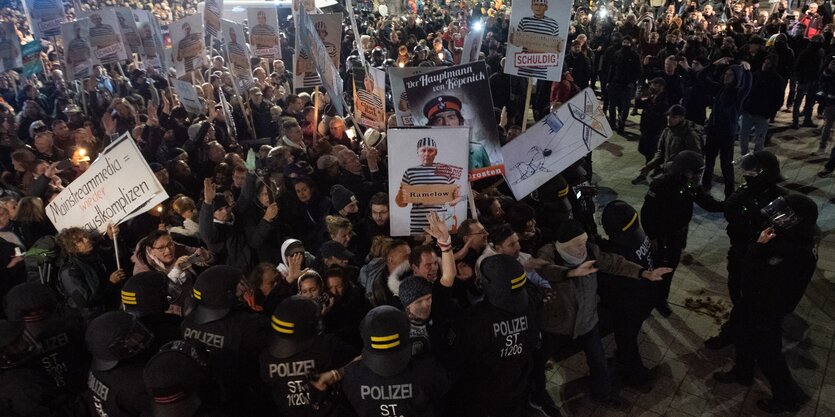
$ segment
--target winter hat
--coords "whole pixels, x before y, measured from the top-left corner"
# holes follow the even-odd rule
[[[357,201],[356,197],[353,192],[352,192],[340,184],[335,184],[337,185],[332,186],[330,191],[333,207],[337,210],[342,210],[346,206],[353,202]]]
[[[586,233],[581,223],[573,219],[569,219],[561,224],[557,233],[557,243],[565,243],[585,233]]]
[[[432,288],[430,283],[423,277],[412,275],[401,281],[399,287],[399,297],[404,307],[406,307],[416,300],[428,294],[432,294]]]

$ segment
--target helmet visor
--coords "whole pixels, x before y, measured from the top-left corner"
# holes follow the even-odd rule
[[[4,369],[11,368],[29,359],[38,354],[39,350],[39,345],[29,333],[30,332],[23,330],[19,337],[1,349],[0,350],[0,369]]]
[[[800,219],[792,208],[791,208],[783,197],[779,197],[760,210],[764,216],[768,218],[771,223],[783,229],[788,229],[800,222]]]
[[[743,176],[748,177],[754,177],[758,176],[762,173],[763,169],[759,162],[759,161],[753,153],[748,153],[737,160],[733,162],[735,166],[737,166],[742,173]]]
[[[118,358],[129,358],[134,356],[142,351],[149,346],[155,336],[143,325],[137,320],[135,320],[130,330],[120,337],[115,340],[108,348],[113,355]]]

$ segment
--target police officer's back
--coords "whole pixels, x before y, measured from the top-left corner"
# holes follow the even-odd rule
[[[484,259],[480,267],[484,284],[485,299],[464,312],[456,328],[453,351],[460,366],[460,376],[456,391],[468,415],[477,416],[518,416],[527,405],[527,384],[532,368],[532,355],[538,339],[538,328],[534,315],[534,302],[526,287],[527,278],[523,266],[510,255],[495,255]]]
[[[170,341],[180,339],[182,333],[181,326],[182,318],[174,314],[165,313],[169,308],[167,285],[168,279],[162,272],[153,271],[138,273],[126,281],[121,291],[121,300],[125,311],[136,317],[154,336],[150,349],[157,352],[160,347]]]
[[[359,325],[364,346],[361,360],[349,363],[344,369],[343,392],[356,412],[361,417],[405,416],[416,417],[426,417],[442,415],[437,408],[449,388],[449,378],[447,372],[439,366],[437,362],[429,357],[419,358],[411,358],[411,344],[409,338],[410,326],[406,314],[390,306],[380,306],[371,310]]]
[[[338,416],[342,396],[337,387],[323,392],[310,388],[308,379],[326,371],[344,366],[353,358],[351,354],[352,348],[333,335],[319,334],[320,322],[320,307],[315,301],[299,296],[293,296],[281,302],[271,317],[272,339],[268,347],[261,352],[259,370],[262,380],[271,388],[273,399],[281,416]]]
[[[224,265],[219,265],[208,268],[198,276],[193,289],[193,296],[196,302],[196,308],[183,319],[183,339],[197,341],[209,350],[213,373],[219,378],[221,386],[220,396],[226,402],[226,412],[244,415],[256,413],[268,398],[263,398],[255,392],[260,383],[257,376],[258,355],[267,343],[269,334],[266,321],[262,316],[250,312],[236,296],[236,289],[244,274],[237,268]]]
[[[87,347],[93,356],[87,383],[88,388],[84,396],[93,415],[115,417],[123,416],[128,417],[139,415],[150,407],[150,396],[146,393],[142,375],[145,363],[155,351],[151,350],[154,335],[133,316],[123,311],[109,312],[97,317],[90,322],[86,334]]]
[[[84,323],[78,315],[59,312],[56,292],[40,283],[32,282],[18,285],[11,289],[7,295],[6,306],[6,313],[9,320],[23,323],[26,329],[40,346],[37,363],[51,378],[56,388],[71,394],[81,394],[86,388],[86,378],[89,361],[89,355],[84,344]]]

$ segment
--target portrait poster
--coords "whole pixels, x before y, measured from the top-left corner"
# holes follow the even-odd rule
[[[163,68],[167,67],[167,58],[161,29],[158,21],[151,11],[147,11],[133,10],[134,14],[137,19],[137,26],[142,47],[140,54],[146,67]]]
[[[65,73],[70,81],[83,80],[93,75],[93,63],[91,47],[88,39],[90,20],[86,17],[72,22],[66,22],[62,24],[62,34],[66,72]]]
[[[35,74],[42,73],[44,69],[43,62],[41,58],[42,45],[40,40],[36,39],[21,46],[21,50],[23,63],[23,68],[22,75],[24,78],[29,77]]]
[[[477,61],[479,60],[479,53],[481,50],[484,34],[482,30],[471,30],[466,37],[463,46],[463,50],[460,63],[464,64]]]
[[[118,18],[113,8],[107,8],[99,10],[78,13],[78,18],[89,18],[90,22],[87,36],[92,50],[92,57],[94,64],[110,64],[128,59],[126,48],[122,38]]]
[[[57,36],[61,34],[61,24],[66,21],[66,16],[64,6],[62,0],[25,0],[24,8],[28,13],[30,23],[30,27],[36,39],[46,38],[50,36]]]
[[[467,171],[468,151],[466,142],[459,139],[468,136],[469,127],[439,128],[396,128],[388,130],[388,147],[399,151],[389,153],[389,183],[391,236],[421,235],[429,224],[427,216],[432,213],[437,213],[441,220],[445,221],[450,229],[450,233],[456,233],[458,225],[467,218],[469,187]]]
[[[195,86],[191,82],[177,79],[172,79],[172,85],[177,93],[177,97],[182,105],[189,113],[197,115],[204,113],[203,106],[201,102]]]
[[[483,60],[478,62],[450,67],[444,67],[431,72],[404,78],[404,83],[415,126],[471,126],[469,141],[469,168],[472,180],[501,174],[502,160],[500,146],[500,141],[488,78],[487,66]]]
[[[563,63],[566,50],[566,41],[573,2],[569,0],[516,0],[513,5],[510,21],[510,29],[506,51],[506,62],[503,71],[508,74],[553,81],[561,81]]]
[[[280,57],[280,53],[277,9],[274,7],[248,7],[247,12],[249,27],[250,45],[255,56],[272,60]]]
[[[20,41],[14,23],[10,22],[4,22],[0,24],[0,72],[5,72],[13,69],[22,67],[22,55]]]
[[[506,169],[505,178],[516,199],[520,200],[600,145],[612,136],[612,131],[604,112],[596,98],[592,88],[586,88],[547,116],[532,126],[524,133],[501,148]]]
[[[223,0],[206,0],[203,12],[205,17],[204,24],[206,34],[215,38],[219,38],[222,24],[221,23],[223,8]]]
[[[203,21],[202,15],[198,13],[184,18],[169,25],[172,50],[172,55],[177,78],[182,78],[195,70],[199,70],[205,63],[205,53],[204,34],[202,25]]]
[[[429,72],[437,69],[433,67],[390,67],[387,69],[389,78],[392,99],[398,127],[410,127],[415,126],[408,98],[403,81],[404,78]]]
[[[125,43],[130,53],[141,54],[142,44],[137,29],[136,21],[133,12],[133,10],[127,7],[118,7],[114,8],[118,21],[120,30]]]
[[[369,66],[355,66],[353,70],[354,90],[354,109],[355,119],[362,125],[382,131],[384,131],[386,127],[385,94],[385,71]]]
[[[327,92],[338,115],[344,115],[343,81],[338,71],[338,65],[334,65],[334,54],[338,62],[339,50],[336,44],[326,44],[323,38],[328,38],[328,34],[320,32],[323,25],[316,26],[312,17],[322,15],[309,15],[302,7],[299,14],[300,19],[297,31],[297,42],[304,46],[305,51],[312,60],[320,81]],[[341,29],[341,20],[338,20],[339,25],[335,27],[337,29],[336,38],[337,43]],[[341,15],[337,13],[337,19],[341,19]],[[297,56],[302,56],[300,52]],[[298,76],[298,66],[296,72]]]
[[[253,81],[250,58],[250,51],[245,41],[245,31],[243,25],[224,19],[222,25],[221,37],[227,53],[227,64],[233,75],[237,79],[240,86],[249,86]]]
[[[312,22],[314,30],[323,45],[326,56],[330,59],[333,66],[338,69],[340,65],[340,54],[342,19],[342,14],[308,14],[309,17]],[[317,72],[316,64],[311,56],[310,47],[313,47],[312,42],[302,42],[303,36],[297,36],[298,47],[296,49],[297,53],[296,64],[294,68],[295,75],[294,88],[312,88],[322,83]]]

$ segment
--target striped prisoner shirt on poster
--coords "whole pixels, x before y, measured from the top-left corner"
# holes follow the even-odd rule
[[[201,41],[200,35],[192,33],[186,37],[180,40],[178,44],[178,55],[182,55],[182,51],[187,51],[195,45],[200,43]],[[199,58],[199,51],[198,54],[190,56],[180,56],[184,63],[184,70],[187,72],[194,70],[195,58]]]
[[[227,55],[232,65],[234,65],[234,69],[236,78],[241,79],[248,79],[249,75],[249,68],[238,64],[237,65],[238,59],[232,59],[232,56],[240,57],[239,60],[247,60],[247,52],[245,48],[239,43],[236,42],[227,44]]]
[[[112,26],[106,24],[102,24],[98,26],[91,26],[89,30],[89,37],[92,38],[104,36],[110,36],[116,34]],[[98,58],[102,63],[108,63],[116,60],[118,54],[114,53]],[[98,47],[98,49],[103,49],[102,47]],[[107,45],[103,47],[111,46]]]
[[[363,89],[357,89],[357,95],[360,101],[370,108],[383,109],[383,104],[382,100],[378,96],[367,90]]]
[[[557,21],[550,17],[544,16],[541,18],[527,16],[522,18],[516,30],[526,32],[556,37],[560,35],[559,25]],[[547,76],[548,67],[522,67],[518,69],[518,75],[530,77],[543,78]],[[527,52],[527,48],[523,48],[523,52]]]
[[[446,164],[434,163],[430,165],[421,165],[409,168],[404,173],[401,182],[403,184],[415,186],[432,185],[454,185],[457,179],[452,174],[458,168]],[[425,229],[429,227],[429,222],[427,216],[431,213],[444,211],[446,208],[444,204],[437,205],[433,204],[428,204],[412,203],[410,214],[410,234],[414,235],[424,233]],[[419,150],[424,147],[430,147],[438,149],[434,139],[426,137],[419,140],[416,148]],[[443,212],[438,215],[443,219]]]
[[[253,27],[250,32],[250,39],[258,39],[255,37],[272,37],[276,38],[277,43],[277,37],[275,29],[271,26],[267,25],[260,25],[260,24]],[[257,48],[270,47],[275,45],[273,44],[268,45],[256,43],[255,46]]]

